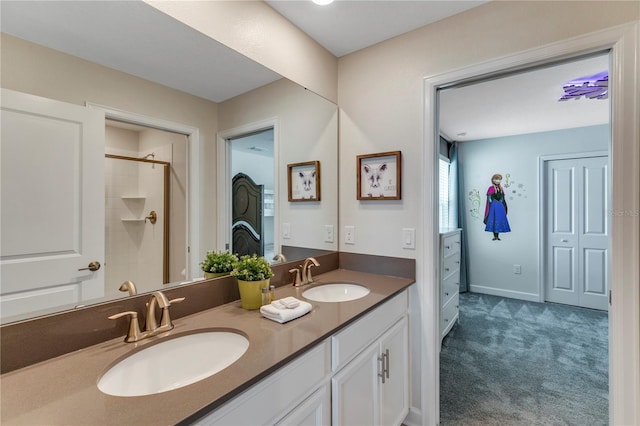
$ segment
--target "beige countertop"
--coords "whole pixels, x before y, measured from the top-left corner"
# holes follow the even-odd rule
[[[312,301],[313,309],[309,314],[295,320],[282,324],[263,318],[259,312],[241,309],[239,300],[174,321],[175,328],[163,334],[134,343],[124,343],[121,337],[5,374],[0,377],[1,407],[0,422],[4,425],[15,424],[38,425],[95,425],[118,424],[153,425],[176,424],[198,413],[203,415],[214,409],[392,296],[411,285],[414,280],[339,269],[317,276],[313,285],[337,281],[359,283],[367,286],[371,291],[367,296],[353,301],[336,303],[324,303]],[[97,383],[102,374],[111,366],[137,349],[159,342],[162,338],[191,332],[219,328],[234,329],[245,335],[250,342],[247,352],[236,362],[221,372],[188,386],[155,395],[135,397],[118,397],[107,395],[98,390]],[[293,296],[303,300],[302,292],[313,286],[298,288],[288,285],[276,289],[276,298]]]

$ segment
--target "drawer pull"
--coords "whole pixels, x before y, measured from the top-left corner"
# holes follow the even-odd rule
[[[451,269],[449,268],[445,268],[445,272],[446,270],[447,272]]]
[[[450,294],[447,292],[445,292],[445,296],[448,296]]]
[[[459,264],[460,264],[460,261],[457,261],[454,263]]]
[[[455,241],[456,244],[460,245],[462,243],[459,241]]]
[[[446,321],[444,322],[448,322],[449,321],[448,318],[443,319]]]
[[[378,356],[378,361],[380,361],[381,365],[381,372],[377,375],[382,378],[382,383],[384,384],[387,378],[388,380],[389,376],[389,349],[386,349],[384,353],[379,357]]]

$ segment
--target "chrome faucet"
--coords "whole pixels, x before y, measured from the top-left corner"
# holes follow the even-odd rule
[[[157,291],[152,293],[149,300],[146,305],[147,307],[145,330],[141,331],[138,319],[138,313],[134,311],[128,311],[119,313],[108,317],[108,319],[113,320],[129,315],[131,317],[128,332],[124,342],[135,342],[158,334],[173,329],[174,326],[170,318],[169,308],[172,304],[181,302],[186,299],[184,297],[168,300],[164,293]],[[156,314],[157,307],[162,309],[160,323],[158,326]]]
[[[316,259],[312,257],[308,257],[304,262],[302,266],[302,270],[301,274],[302,278],[302,285],[311,284],[313,280],[311,272],[311,268],[315,266],[315,267],[320,266]]]

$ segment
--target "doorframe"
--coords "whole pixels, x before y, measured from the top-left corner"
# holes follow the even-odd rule
[[[538,221],[538,234],[539,236],[538,257],[541,268],[538,278],[538,286],[539,302],[545,302],[546,296],[546,288],[545,281],[548,265],[546,260],[547,232],[547,222],[546,211],[547,205],[544,191],[546,179],[546,166],[549,161],[601,157],[606,157],[608,169],[607,177],[608,181],[606,197],[607,201],[607,206],[611,206],[612,197],[611,190],[611,177],[612,171],[610,151],[594,151],[590,152],[567,153],[551,155],[543,155],[538,157],[538,204],[539,208]],[[607,268],[610,278],[611,264],[611,215],[607,215],[608,243]],[[609,279],[609,291],[612,282]]]
[[[274,250],[276,254],[280,251],[279,212],[279,200],[280,196],[279,175],[279,121],[276,116],[262,120],[256,121],[218,132],[217,137],[217,206],[226,206],[226,208],[218,208],[217,239],[217,250],[231,250],[232,233],[231,212],[232,200],[231,149],[230,139],[241,137],[245,135],[273,128],[274,160],[274,214],[273,218],[274,226]]]
[[[185,281],[196,279],[195,273],[199,270],[201,204],[199,195],[201,186],[200,177],[201,148],[199,128],[180,123],[170,121],[127,111],[91,102],[86,102],[86,107],[103,111],[106,119],[113,120],[180,134],[187,136],[187,190],[186,199],[187,203],[186,244],[185,250],[186,262]]]
[[[426,188],[425,194],[437,194],[438,113],[438,90],[466,81],[480,80],[488,76],[586,55],[592,53],[610,50],[611,63],[610,72],[612,103],[610,154],[612,211],[625,213],[612,222],[611,235],[612,240],[610,283],[612,298],[609,320],[609,405],[610,424],[640,424],[640,358],[640,243],[640,149],[638,142],[640,135],[640,101],[637,96],[640,85],[638,50],[640,43],[639,23],[630,23],[564,40],[559,42],[424,78],[424,144],[422,164],[422,179]],[[440,272],[437,260],[438,244],[437,199],[432,195],[422,197],[421,229],[424,243],[423,264],[418,270],[418,294],[421,299],[421,323],[425,326],[420,340],[421,361],[421,408],[423,424],[439,424],[439,304],[438,285]]]

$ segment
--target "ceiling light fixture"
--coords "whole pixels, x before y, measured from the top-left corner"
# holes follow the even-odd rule
[[[327,5],[333,2],[335,0],[312,0],[315,4],[323,6],[323,5]]]
[[[564,94],[558,101],[565,101],[571,99],[579,99],[583,96],[588,99],[608,99],[608,71],[604,71],[594,75],[577,78],[568,82],[563,85]]]

